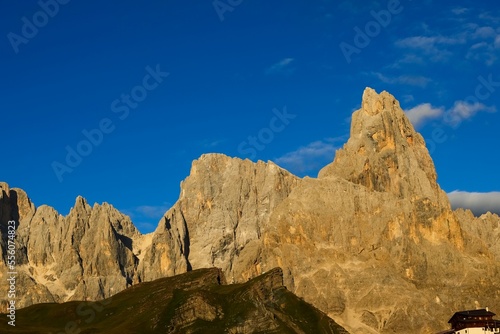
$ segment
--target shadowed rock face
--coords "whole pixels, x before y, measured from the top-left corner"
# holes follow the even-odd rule
[[[128,218],[107,204],[90,206],[80,197],[68,217],[62,217],[49,207],[34,208],[24,192],[17,190],[17,201],[5,190],[0,202],[2,249],[5,255],[5,221],[9,215],[19,214],[18,242],[24,291],[20,304],[25,305],[51,300],[98,299],[112,295],[132,283],[151,280],[203,267],[219,266],[229,282],[243,282],[276,266],[283,267],[286,287],[328,314],[352,333],[431,333],[447,327],[448,315],[457,309],[469,309],[477,304],[500,310],[500,251],[498,246],[500,217],[490,214],[477,218],[467,211],[452,211],[446,195],[437,184],[437,174],[422,137],[417,133],[392,95],[367,88],[363,95],[361,109],[353,113],[350,139],[337,153],[333,162],[322,169],[318,178],[298,178],[271,162],[252,162],[217,154],[204,155],[193,162],[190,175],[182,182],[179,200],[163,217],[154,233],[144,236],[139,234]],[[0,275],[7,272],[0,267]]]

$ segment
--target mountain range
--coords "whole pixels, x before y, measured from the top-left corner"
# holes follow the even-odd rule
[[[189,176],[181,183],[179,200],[163,215],[154,233],[142,235],[128,217],[107,203],[90,205],[80,196],[67,216],[63,216],[50,206],[35,207],[24,190],[0,182],[0,223],[1,243],[0,280],[6,280],[8,220],[16,220],[17,307],[25,307],[36,304],[103,300],[136,285],[205,268],[218,267],[228,283],[242,284],[277,267],[281,268],[284,287],[326,314],[351,333],[432,333],[447,327],[446,321],[456,310],[487,306],[500,311],[500,216],[488,213],[476,218],[469,210],[452,210],[447,196],[437,182],[437,173],[422,136],[415,130],[395,98],[389,93],[366,88],[362,97],[361,108],[353,113],[349,140],[336,153],[333,162],[325,166],[316,178],[296,176],[272,162],[243,160],[219,154],[205,154],[193,162]],[[1,285],[0,302],[6,306],[7,286]]]

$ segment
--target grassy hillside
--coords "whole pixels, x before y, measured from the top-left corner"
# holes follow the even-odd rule
[[[290,292],[282,284],[281,269],[276,269],[242,284],[228,285],[220,284],[225,281],[217,268],[196,270],[176,276],[139,284],[100,302],[70,302],[59,304],[38,304],[16,311],[16,327],[8,326],[6,315],[1,315],[0,333],[46,333],[60,334],[64,333],[79,334],[104,333],[109,334],[144,333],[271,333],[348,333],[324,314]]]

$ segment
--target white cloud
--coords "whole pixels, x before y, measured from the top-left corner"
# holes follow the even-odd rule
[[[444,109],[442,107],[438,108],[434,107],[429,103],[423,103],[406,111],[407,116],[410,120],[414,127],[417,128],[423,124],[426,121],[430,119],[435,119],[439,117],[444,113]]]
[[[457,190],[447,193],[453,209],[460,208],[469,209],[477,216],[478,216],[489,211],[490,212],[500,214],[500,192],[487,192],[485,193],[459,191]]]
[[[479,102],[471,103],[464,101],[459,100],[455,102],[453,107],[448,110],[444,116],[445,122],[453,126],[460,124],[464,120],[468,119],[472,117],[477,113],[481,111],[491,112],[495,112],[496,108],[493,106],[487,106]]]
[[[266,69],[265,73],[267,74],[280,73],[290,74],[295,70],[289,66],[293,63],[294,59],[295,58],[286,58],[274,64],[273,65]]]
[[[428,121],[434,119],[438,119],[447,124],[453,126],[457,126],[463,121],[471,118],[479,112],[496,112],[495,106],[487,106],[479,102],[470,103],[462,100],[454,102],[454,106],[446,110],[442,107],[434,107],[429,103],[423,103],[405,111],[406,114],[415,128],[418,128],[422,126]]]
[[[309,172],[317,172],[318,169],[333,161],[335,152],[339,147],[338,142],[345,141],[346,137],[340,137],[338,138],[330,138],[323,140],[313,142],[305,146],[300,147],[296,150],[288,153],[276,159],[275,162],[294,173],[301,174]]]

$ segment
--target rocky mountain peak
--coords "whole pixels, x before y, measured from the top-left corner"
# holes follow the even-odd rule
[[[75,205],[71,208],[70,212],[73,211],[87,211],[91,209],[91,208],[86,199],[83,197],[79,195],[75,200]]]
[[[3,198],[3,196],[8,196],[10,190],[9,185],[5,182],[0,182],[0,198]]]
[[[363,93],[362,98],[361,110],[362,110],[369,115],[374,115],[378,114],[396,104],[399,108],[399,102],[389,93],[385,91],[379,94],[373,89],[369,87],[366,87]]]
[[[445,206],[449,205],[446,196],[439,188],[435,168],[422,136],[418,134],[401,108],[399,102],[389,93],[384,91],[378,95],[372,88],[366,88],[363,94],[361,108],[353,113],[349,140],[342,149],[337,151],[334,162],[320,171],[319,177],[338,176],[354,183],[362,185],[374,191],[391,193],[401,198],[427,198],[434,202]]]

